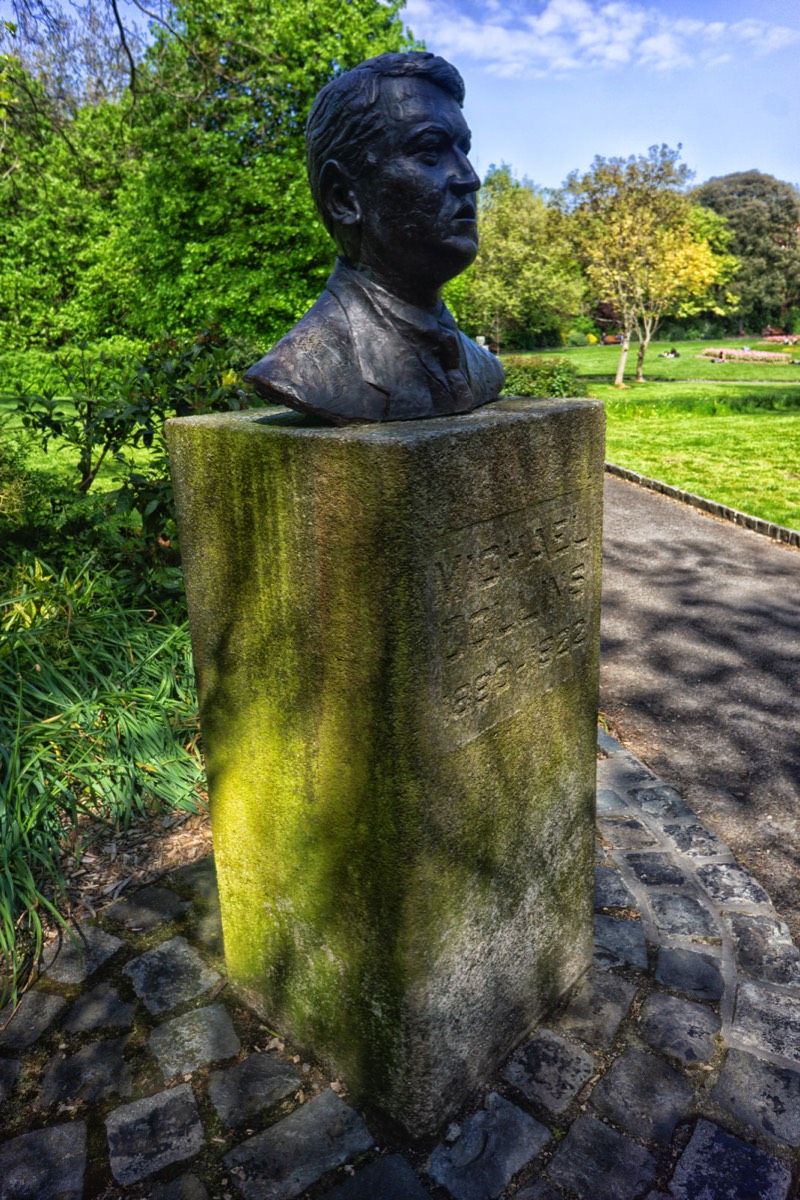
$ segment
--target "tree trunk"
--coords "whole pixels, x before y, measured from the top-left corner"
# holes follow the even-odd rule
[[[640,338],[636,366],[636,382],[644,382],[643,373],[643,366],[646,353],[649,343],[649,337],[645,338]]]
[[[624,331],[620,357],[618,364],[614,385],[618,387],[624,386],[624,375],[627,357],[630,346],[630,331]]]

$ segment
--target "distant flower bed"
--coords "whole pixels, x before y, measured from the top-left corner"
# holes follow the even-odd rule
[[[707,348],[697,357],[712,358],[725,361],[730,360],[757,361],[784,363],[789,363],[788,357],[785,353],[764,351],[755,351],[744,348],[740,349],[720,348]]]

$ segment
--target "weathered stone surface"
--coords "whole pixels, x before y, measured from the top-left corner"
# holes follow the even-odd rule
[[[612,908],[627,908],[636,906],[631,892],[619,871],[609,866],[597,865],[595,869],[595,906],[599,908],[605,907]]]
[[[144,1179],[171,1164],[190,1158],[204,1146],[204,1135],[198,1110],[190,1085],[184,1084],[167,1091],[143,1098],[115,1109],[106,1120],[111,1170],[117,1182],[127,1185]]]
[[[669,855],[663,852],[641,853],[627,853],[625,857],[628,864],[640,880],[648,886],[660,886],[669,885],[680,886],[686,883],[686,875]]]
[[[652,1155],[630,1139],[618,1133],[595,1118],[583,1115],[575,1121],[548,1168],[546,1173],[558,1184],[592,1200],[634,1200],[655,1179],[656,1163]]]
[[[742,1200],[746,1197],[756,1200],[787,1200],[792,1174],[777,1160],[764,1152],[723,1131],[711,1122],[700,1120],[690,1141],[679,1161],[670,1184],[670,1194],[676,1200]]]
[[[85,1122],[75,1122],[23,1134],[0,1146],[0,1200],[82,1200],[83,1196],[87,1151],[87,1130]]]
[[[668,1144],[676,1125],[686,1113],[693,1092],[686,1080],[655,1056],[633,1047],[626,1050],[592,1091],[590,1104],[602,1116],[607,1117],[633,1135],[644,1140]]]
[[[402,1155],[395,1154],[379,1158],[360,1170],[349,1180],[325,1193],[323,1200],[430,1200],[430,1193],[424,1188]]]
[[[607,788],[598,788],[597,793],[597,810],[598,814],[606,814],[625,812],[629,807],[627,802],[618,792],[613,789]]]
[[[22,1065],[19,1060],[7,1059],[0,1059],[0,1104],[4,1103],[12,1094],[17,1079]]]
[[[681,852],[692,858],[703,858],[715,855],[729,854],[727,847],[718,837],[699,822],[693,822],[684,825],[670,824],[664,825],[664,831],[672,840]]]
[[[106,982],[79,996],[69,1010],[63,1022],[63,1030],[71,1033],[84,1032],[108,1028],[129,1028],[134,1022],[135,1004],[126,1002],[121,999],[117,990]]]
[[[595,1069],[593,1056],[549,1030],[543,1029],[533,1039],[515,1053],[503,1072],[503,1078],[530,1099],[539,1103],[555,1114],[562,1113]]]
[[[745,901],[755,904],[769,904],[769,898],[764,890],[745,869],[735,863],[712,864],[704,865],[698,869],[698,874],[709,895],[717,901]]]
[[[62,984],[81,984],[120,949],[123,944],[121,940],[93,925],[83,924],[70,931],[72,935],[65,934],[59,943],[48,949],[43,956],[43,970],[49,979]]]
[[[742,1121],[790,1146],[800,1147],[800,1073],[773,1065],[745,1052],[733,1049],[728,1052],[721,1074],[712,1092],[712,1098],[722,1107]]]
[[[158,926],[175,920],[181,916],[189,906],[188,902],[169,889],[157,886],[147,886],[133,894],[115,902],[104,914],[109,919],[137,932],[150,932]]]
[[[594,921],[594,935],[595,945],[594,962],[596,966],[607,968],[627,964],[644,969],[647,967],[647,952],[644,934],[641,923],[637,921],[619,919],[604,915],[596,915]]]
[[[507,1053],[580,977],[590,962],[602,473],[602,411],[594,402],[509,399],[452,419],[332,428],[275,408],[175,420],[168,428],[206,751],[226,959],[232,983],[252,1006],[298,1045],[314,1048],[357,1096],[387,1110],[414,1134],[430,1133],[500,1066]]]
[[[626,753],[621,743],[606,731],[602,726],[598,726],[597,735],[597,745],[602,754],[606,756],[619,753]]]
[[[514,1200],[563,1200],[563,1193],[555,1188],[544,1179],[538,1179],[526,1186],[520,1191],[515,1194]]]
[[[636,788],[631,790],[629,794],[634,803],[645,812],[660,817],[682,818],[691,818],[694,814],[691,809],[674,789],[663,785],[649,788]]]
[[[70,1057],[58,1056],[50,1061],[45,1070],[40,1091],[36,1103],[38,1107],[49,1107],[57,1103],[71,1103],[79,1099],[90,1105],[117,1095],[122,1098],[132,1095],[132,1069],[124,1062],[123,1053],[129,1038],[127,1034],[120,1037],[86,1045]]]
[[[659,951],[656,973],[656,980],[664,986],[677,991],[682,991],[700,1000],[719,1000],[723,993],[723,979],[720,968],[720,960],[712,955],[683,948],[662,947]]]
[[[220,956],[224,955],[224,943],[221,916],[218,908],[201,914],[196,921],[194,927],[194,938],[211,953]]]
[[[559,1022],[559,1028],[580,1038],[591,1045],[606,1047],[611,1044],[621,1022],[628,1013],[636,991],[636,985],[618,976],[593,970],[588,974],[584,983]]]
[[[685,894],[655,893],[650,897],[654,920],[660,932],[670,935],[681,935],[693,938],[713,938],[721,936],[714,918],[695,896]]]
[[[180,1075],[187,1074],[210,1063],[235,1056],[241,1048],[241,1043],[235,1032],[230,1016],[224,1006],[218,1004],[202,1008],[164,1022],[156,1027],[149,1036],[148,1046],[157,1059],[165,1081]]]
[[[166,1012],[182,1003],[194,999],[210,988],[219,978],[218,973],[208,968],[198,954],[183,937],[178,936],[135,958],[124,969],[124,973],[130,977],[136,992],[150,1012],[155,1015]]]
[[[190,889],[197,899],[209,904],[218,904],[219,896],[214,859],[213,855],[208,855],[196,860],[177,870],[171,877],[174,882]]]
[[[446,1188],[456,1200],[488,1200],[499,1195],[518,1171],[535,1157],[551,1138],[548,1129],[495,1092],[487,1098],[486,1108],[471,1115],[463,1124],[461,1134],[452,1144],[442,1143],[431,1154],[429,1173],[438,1184]]]
[[[222,1121],[231,1126],[243,1124],[296,1090],[300,1085],[300,1077],[294,1068],[276,1055],[264,1053],[252,1053],[244,1060],[225,1070],[217,1070],[211,1073],[208,1087],[209,1097]]]
[[[800,950],[793,944],[788,927],[785,923],[766,916],[737,913],[729,913],[725,917],[735,943],[737,967],[740,971],[754,978],[781,984],[800,984]]]
[[[783,1056],[800,1064],[800,994],[779,992],[755,982],[745,982],[738,985],[732,1032],[747,1047],[759,1051],[764,1050]]]
[[[715,1048],[712,1038],[720,1031],[720,1019],[715,1013],[697,1003],[661,993],[653,993],[645,1002],[642,1008],[640,1020],[640,1031],[642,1036],[653,1048],[661,1050],[669,1056],[687,1064],[708,1061],[713,1055]]]
[[[331,1090],[326,1090],[262,1133],[256,1135],[226,1155],[224,1161],[238,1189],[246,1200],[293,1200],[324,1175],[372,1146],[373,1140],[361,1117]]]
[[[52,1024],[58,1015],[66,1006],[66,1002],[62,997],[49,994],[34,988],[23,995],[16,1012],[12,1015],[12,1007],[10,1003],[0,1012],[0,1048],[6,1051],[22,1052],[32,1045]]]
[[[188,1173],[170,1182],[155,1185],[149,1195],[149,1200],[209,1200],[209,1192],[201,1180],[196,1175]]]
[[[640,821],[633,817],[608,818],[598,820],[598,826],[603,836],[616,848],[623,849],[631,849],[655,845],[656,840],[652,832]]]

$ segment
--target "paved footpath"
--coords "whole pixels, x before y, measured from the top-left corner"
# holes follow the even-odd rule
[[[128,1197],[132,1200],[291,1200],[301,1197],[335,1200],[480,1200],[501,1196],[525,1200],[785,1200],[796,1195],[800,1157],[800,955],[762,888],[699,821],[680,795],[606,734],[599,735],[595,961],[591,972],[560,1013],[538,1028],[440,1140],[413,1144],[349,1103],[344,1087],[298,1056],[239,1002],[226,986],[213,862],[203,859],[113,905],[81,930],[81,948],[68,941],[14,1015],[0,1015],[0,1200],[71,1200]]]

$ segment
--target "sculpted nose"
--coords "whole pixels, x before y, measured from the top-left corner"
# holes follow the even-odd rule
[[[481,183],[470,162],[465,154],[460,153],[458,157],[458,165],[451,180],[451,188],[454,193],[461,196],[476,192],[480,189]]]

